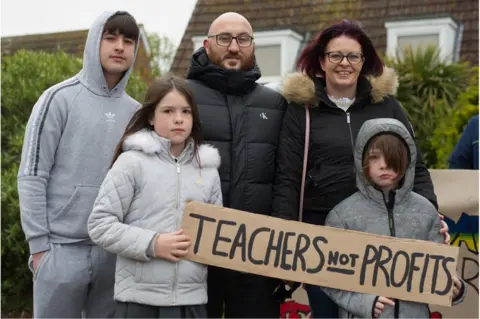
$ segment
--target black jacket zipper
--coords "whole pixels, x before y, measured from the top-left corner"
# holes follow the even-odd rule
[[[391,191],[390,190],[388,197],[388,202],[385,202],[387,208],[388,214],[389,225],[390,235],[395,238],[395,223],[393,214],[393,210],[395,201],[395,192]],[[394,299],[395,306],[394,313],[394,318],[399,318],[399,301],[398,299]],[[385,200],[385,195],[384,197],[384,202]]]
[[[352,149],[353,154],[355,153],[354,146],[354,142],[351,126],[350,113],[348,110],[346,113],[347,119],[347,123],[349,128],[350,138]]]

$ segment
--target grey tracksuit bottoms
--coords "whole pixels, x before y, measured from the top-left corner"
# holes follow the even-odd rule
[[[113,317],[115,312],[115,303],[113,299],[114,281],[116,256],[95,245],[71,244],[51,244],[50,249],[42,257],[36,270],[33,274],[34,306],[34,318],[106,318]],[[32,271],[32,261],[30,257],[29,266]]]

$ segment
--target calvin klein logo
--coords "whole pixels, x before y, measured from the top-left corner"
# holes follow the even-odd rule
[[[267,115],[265,114],[267,113],[262,112],[261,114],[260,112],[260,117],[263,119],[268,119]]]

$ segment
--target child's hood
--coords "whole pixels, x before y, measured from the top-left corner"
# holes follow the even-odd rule
[[[157,154],[162,158],[171,158],[170,151],[171,141],[160,136],[155,131],[148,129],[143,129],[127,137],[122,145],[123,151],[136,150],[151,155]],[[199,165],[194,155],[194,143],[192,139],[189,139],[185,148],[181,156],[179,157],[183,163],[188,163],[193,160],[193,164],[197,167],[208,168],[214,168],[218,169],[221,163],[221,158],[217,149],[211,145],[203,144],[198,147],[198,155],[201,165]]]
[[[80,81],[91,91],[100,96],[107,96],[118,97],[124,94],[124,91],[133,68],[134,62],[137,54],[138,46],[138,38],[134,55],[133,62],[120,81],[112,90],[109,90],[103,71],[100,59],[100,47],[103,34],[104,25],[111,16],[115,15],[118,11],[108,11],[102,13],[93,23],[90,29],[89,29],[83,56],[83,66],[79,76]]]
[[[405,193],[413,189],[417,152],[414,139],[404,125],[399,120],[388,118],[379,118],[366,121],[360,129],[356,139],[354,155],[357,183],[357,187],[364,195],[377,197],[378,191],[374,189],[370,182],[365,178],[363,165],[362,161],[364,152],[369,141],[376,136],[387,133],[393,134],[402,139],[408,147],[409,155],[409,163],[401,188],[397,190],[397,198],[401,199]]]

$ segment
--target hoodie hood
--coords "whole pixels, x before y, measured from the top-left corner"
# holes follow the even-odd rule
[[[127,137],[123,144],[123,151],[135,150],[140,151],[146,154],[151,155],[157,154],[161,158],[169,161],[173,161],[173,158],[170,153],[171,141],[158,135],[155,131],[147,129],[142,130]],[[198,155],[201,165],[196,160],[194,155],[194,143],[192,139],[189,139],[185,148],[181,155],[178,157],[178,161],[182,164],[187,164],[193,160],[194,166],[200,168],[220,168],[221,160],[218,150],[212,146],[205,144],[200,145],[198,149]]]
[[[313,107],[318,105],[319,99],[316,91],[319,85],[320,79],[315,81],[306,75],[298,72],[287,75],[283,80],[280,89],[283,96],[290,102],[294,102],[300,104],[309,104]],[[370,87],[368,87],[370,99],[372,103],[378,103],[383,101],[386,96],[391,95],[395,95],[398,87],[398,77],[392,68],[385,67],[382,75],[376,77],[370,76],[359,78],[359,85],[362,80],[367,80]]]
[[[189,69],[187,79],[199,80],[212,89],[220,91],[223,93],[235,95],[242,95],[252,91],[256,85],[256,81],[262,76],[256,61],[254,66],[251,70],[243,71],[230,70],[222,68],[212,63],[207,54],[205,48],[201,47],[193,55],[191,59],[191,64]]]
[[[414,183],[416,161],[417,153],[415,143],[412,137],[404,125],[400,121],[393,119],[382,118],[365,121],[359,131],[355,146],[354,159],[356,171],[357,187],[364,195],[375,200],[383,204],[383,196],[382,192],[378,190],[365,178],[362,163],[363,154],[368,143],[372,138],[378,135],[389,133],[394,134],[402,139],[408,147],[409,155],[409,163],[401,186],[396,192],[395,203],[401,201],[408,192],[412,191]]]
[[[96,94],[101,96],[118,97],[124,94],[129,77],[132,71],[138,48],[138,40],[137,38],[132,66],[127,70],[122,78],[116,86],[110,90],[107,85],[103,72],[100,60],[100,47],[104,25],[111,16],[115,15],[118,11],[113,12],[104,12],[96,19],[89,30],[84,51],[83,60],[83,67],[79,75],[79,80],[91,91]]]

